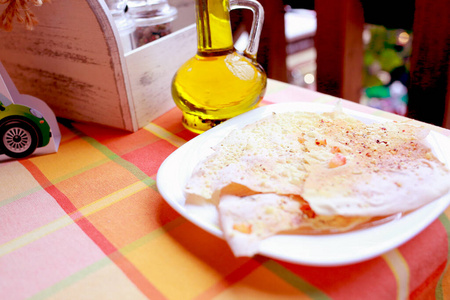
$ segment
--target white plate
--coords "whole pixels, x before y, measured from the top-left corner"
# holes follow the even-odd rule
[[[317,266],[336,266],[359,262],[373,258],[401,245],[419,233],[437,218],[450,205],[450,193],[433,202],[399,219],[373,227],[345,233],[321,235],[278,235],[265,239],[260,246],[260,254],[269,257],[294,263]],[[201,160],[212,152],[211,147],[217,144],[230,132],[269,115],[273,112],[299,111],[322,112],[334,110],[334,105],[295,102],[276,104],[258,108],[234,118],[194,138],[172,153],[162,164],[157,175],[157,186],[164,199],[178,212],[187,219],[208,232],[222,238],[222,232],[218,225],[215,207],[199,207],[184,204],[185,200],[183,188],[195,165]],[[449,167],[450,163],[450,139],[439,133],[431,131],[427,139],[437,157]],[[351,110],[344,109],[344,112],[366,123],[389,121],[383,118]]]

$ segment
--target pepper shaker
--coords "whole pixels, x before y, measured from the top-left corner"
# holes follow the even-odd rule
[[[130,15],[136,23],[136,29],[133,35],[133,47],[137,48],[171,33],[172,31],[172,22],[177,16],[177,9],[169,4],[166,0],[128,0],[127,4],[128,6],[128,11]]]

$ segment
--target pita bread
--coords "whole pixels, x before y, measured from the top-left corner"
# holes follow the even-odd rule
[[[213,148],[214,153],[196,166],[185,188],[186,201],[191,204],[214,203],[218,208],[220,224],[226,238],[236,256],[250,256],[257,252],[258,243],[263,239],[278,233],[305,227],[317,230],[343,231],[352,229],[374,218],[409,212],[437,199],[450,191],[450,170],[435,157],[425,140],[428,133],[425,129],[401,122],[365,124],[341,112],[326,113],[290,112],[278,113],[233,132]]]

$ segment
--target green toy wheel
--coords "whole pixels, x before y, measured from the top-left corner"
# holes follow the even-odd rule
[[[13,158],[22,158],[28,156],[34,152],[38,145],[38,136],[35,129],[32,126],[25,122],[20,120],[8,122],[0,128],[0,146],[5,154]]]

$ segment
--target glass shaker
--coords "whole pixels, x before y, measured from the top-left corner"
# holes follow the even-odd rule
[[[134,49],[172,33],[172,22],[177,16],[177,9],[174,7],[168,4],[167,0],[128,0],[127,4],[128,6],[128,12],[134,20],[136,24],[136,30],[133,35]]]
[[[107,4],[113,18],[116,26],[119,32],[122,47],[125,53],[133,49],[133,34],[136,28],[134,20],[125,12],[127,4],[127,0],[106,0],[106,4]]]

